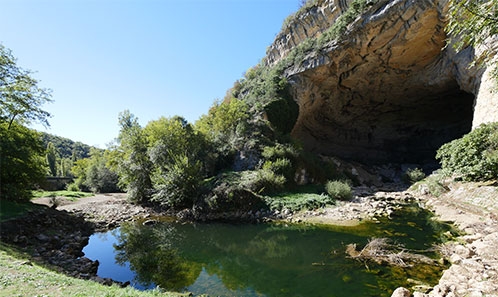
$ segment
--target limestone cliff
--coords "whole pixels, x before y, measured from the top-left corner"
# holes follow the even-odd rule
[[[293,136],[302,140],[306,148],[315,152],[370,162],[420,162],[433,159],[436,150],[441,144],[461,136],[480,123],[498,120],[498,95],[492,92],[494,83],[489,74],[491,70],[470,67],[476,49],[469,48],[457,53],[451,47],[447,47],[445,29],[448,0],[379,0],[367,2],[368,7],[348,25],[343,35],[305,53],[304,58],[289,65],[284,72],[291,85],[293,97],[299,106],[299,115],[292,132]],[[317,38],[335,24],[339,16],[347,12],[355,1],[341,0],[318,0],[315,5],[297,13],[277,37],[268,50],[266,60],[267,65],[276,65],[301,43]],[[498,47],[496,39],[491,39],[488,45],[495,53]]]

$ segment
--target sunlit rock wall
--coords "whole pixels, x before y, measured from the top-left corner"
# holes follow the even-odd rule
[[[470,48],[457,53],[450,47],[446,47],[446,36],[444,29],[446,22],[447,1],[411,0],[395,0],[391,1],[378,1],[352,23],[343,37],[327,44],[319,50],[308,52],[305,59],[287,68],[285,73],[291,83],[293,95],[300,108],[299,116],[292,133],[310,151],[373,163],[394,162],[425,162],[433,159],[436,150],[439,146],[468,132],[472,127],[484,122],[497,120],[498,109],[497,96],[492,90],[494,81],[490,77],[490,70],[469,67],[476,51]],[[318,0],[318,6],[297,15],[276,39],[268,51],[266,63],[273,66],[295,46],[307,38],[317,36],[329,28],[341,13],[346,10],[351,1]]]

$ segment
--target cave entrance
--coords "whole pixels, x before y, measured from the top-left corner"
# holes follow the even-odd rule
[[[298,129],[293,129],[293,135],[302,141],[306,149],[313,152],[361,162],[367,164],[405,163],[424,164],[435,163],[436,151],[440,146],[469,132],[472,127],[473,114],[475,95],[460,90],[456,82],[448,88],[435,92],[429,89],[414,91],[410,93],[386,94],[373,98],[363,95],[356,99],[350,100],[345,104],[336,104],[340,100],[335,100],[335,106],[325,100],[320,104],[316,104],[317,108],[300,118]]]
[[[443,144],[458,138],[471,131],[473,118],[475,95],[456,89],[435,95],[420,97],[416,100],[409,100],[409,104],[403,106],[399,111],[379,122],[380,126],[385,125],[385,131],[379,130],[380,141],[377,143],[385,153],[380,155],[380,159],[388,160],[398,163],[434,163],[436,152]]]

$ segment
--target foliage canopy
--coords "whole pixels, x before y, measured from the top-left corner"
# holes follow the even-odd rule
[[[0,198],[13,201],[25,201],[31,198],[31,189],[36,185],[42,183],[45,176],[46,169],[44,155],[45,150],[42,146],[38,133],[14,122],[10,126],[6,123],[0,123]]]
[[[38,87],[36,80],[31,77],[31,72],[18,67],[11,51],[0,44],[0,195],[3,199],[17,201],[28,200],[30,196],[30,189],[42,181],[46,170],[44,156],[45,151],[42,146],[39,133],[22,126],[32,122],[40,122],[47,125],[50,114],[42,109],[42,105],[51,101],[49,90]]]
[[[457,50],[461,50],[467,46],[476,47],[483,44],[485,40],[491,36],[498,34],[498,0],[477,0],[471,1],[451,0],[449,12],[450,16],[446,31]],[[489,60],[489,54],[486,49],[481,55],[477,57],[477,62],[482,63]]]
[[[31,76],[32,73],[28,70],[25,70],[16,65],[16,60],[9,49],[0,44],[0,121],[7,123],[9,128],[16,119],[19,123],[26,124],[33,122],[39,122],[47,126],[49,125],[48,120],[50,114],[41,107],[46,103],[51,102],[51,94],[50,90],[38,86],[38,81]]]

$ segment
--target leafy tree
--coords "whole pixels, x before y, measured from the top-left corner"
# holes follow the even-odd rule
[[[251,118],[248,104],[243,100],[231,97],[227,97],[223,102],[215,102],[209,111],[207,115],[203,115],[195,124],[195,129],[204,135],[211,145],[207,151],[209,155],[208,160],[214,161],[212,170],[226,168],[232,166],[236,154],[239,153],[249,146],[253,148],[260,137],[256,136],[258,129]]]
[[[59,176],[68,177],[72,177],[71,169],[74,163],[72,158],[60,158],[58,164],[58,174]]]
[[[144,133],[147,139],[149,148],[149,154],[152,161],[159,167],[164,166],[173,162],[172,158],[178,155],[187,154],[189,157],[200,158],[203,153],[205,143],[203,137],[194,131],[193,127],[183,118],[176,115],[175,117],[169,118],[162,117],[157,120],[149,122],[144,129]]]
[[[4,199],[21,201],[30,199],[30,189],[43,180],[45,175],[44,148],[42,147],[39,134],[23,126],[28,123],[37,122],[47,125],[50,114],[42,109],[42,105],[50,101],[50,91],[37,86],[37,81],[30,76],[31,72],[18,67],[15,60],[10,51],[0,44],[0,196]]]
[[[7,129],[11,127],[16,119],[19,123],[26,124],[33,122],[39,122],[47,126],[49,125],[48,120],[50,114],[41,107],[46,103],[51,102],[51,95],[49,90],[38,86],[38,81],[31,77],[32,73],[28,70],[24,70],[16,65],[16,60],[9,49],[0,44],[0,121],[7,123]]]
[[[471,1],[451,0],[449,12],[450,17],[446,30],[456,49],[460,50],[468,46],[476,47],[483,44],[485,40],[491,36],[498,34],[498,0],[475,0]],[[481,55],[477,57],[477,62],[481,64],[487,62],[490,58],[489,53],[486,49]]]
[[[104,151],[97,149],[92,149],[90,158],[88,158],[77,160],[72,168],[72,173],[76,176],[75,183],[79,190],[86,191],[90,191],[98,193],[102,193],[119,192],[120,190],[118,186],[118,174],[114,171],[115,167],[110,166],[109,161],[111,155],[108,150]]]
[[[92,192],[101,193],[106,193],[115,192],[119,191],[118,184],[118,175],[107,166],[106,154],[102,151],[94,149],[91,152],[91,156],[89,159],[88,167],[86,169],[85,180],[85,184]]]
[[[47,162],[51,176],[57,176],[57,165],[58,153],[53,143],[49,142],[47,146],[46,157]]]
[[[72,174],[75,176],[74,184],[75,184],[77,188],[81,191],[87,191],[91,190],[87,187],[86,183],[87,175],[87,168],[89,168],[90,163],[90,159],[88,158],[83,158],[85,159],[80,159],[76,161],[71,169]]]
[[[0,122],[0,198],[13,201],[28,201],[31,197],[30,189],[43,182],[45,176],[46,168],[44,155],[45,151],[41,144],[40,138],[38,133],[15,122],[10,123]]]
[[[189,123],[184,119],[180,117],[167,118],[163,117],[158,120],[149,122],[144,130],[148,140],[148,151],[149,157],[154,165],[154,169],[152,179],[155,190],[153,197],[154,201],[171,206],[190,206],[196,201],[200,194],[200,186],[204,176],[204,165],[202,161],[206,159],[206,155],[205,150],[206,144],[203,136],[195,131]]]
[[[172,161],[166,165],[166,170],[156,178],[156,192],[154,195],[152,200],[170,206],[177,207],[187,207],[191,206],[196,202],[200,195],[201,184],[204,177],[202,173],[202,163],[198,160],[188,157],[186,154],[172,155]]]
[[[248,105],[243,101],[235,98],[231,98],[221,103],[215,102],[209,111],[207,115],[202,116],[196,123],[196,128],[203,133],[213,139],[216,134],[226,134],[235,133],[238,124],[247,121],[249,116],[248,111]]]
[[[127,110],[119,114],[120,133],[118,139],[120,144],[119,148],[121,157],[118,167],[119,181],[120,186],[126,188],[128,193],[128,197],[130,201],[138,203],[144,203],[149,201],[153,188],[151,177],[153,168],[153,164],[150,160],[148,154],[148,145],[146,136],[136,117]]]

